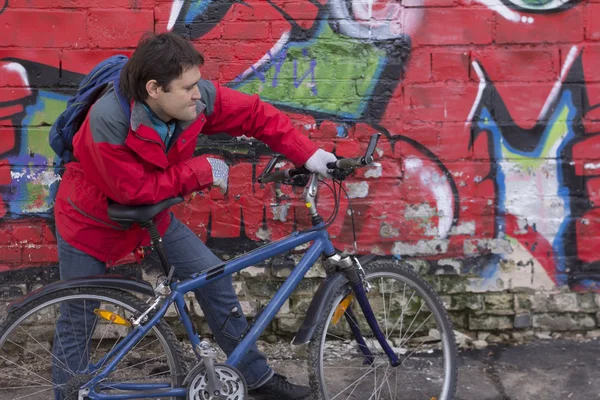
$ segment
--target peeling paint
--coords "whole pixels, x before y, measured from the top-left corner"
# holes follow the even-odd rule
[[[285,222],[287,221],[288,212],[291,205],[290,203],[284,203],[286,204],[272,205],[271,206],[273,214],[273,219],[278,221]]]
[[[389,224],[385,223],[381,223],[380,232],[380,236],[384,238],[398,237],[399,235],[399,230],[395,228],[394,228]]]
[[[422,240],[415,244],[400,242],[395,242],[391,253],[398,256],[402,256],[433,255],[442,254],[447,253],[449,241],[447,240],[434,240],[426,241]]]
[[[475,234],[475,221],[466,221],[454,226],[453,226],[449,234],[450,235],[471,235],[471,236]]]
[[[347,188],[348,196],[351,198],[365,198],[368,196],[369,190],[369,185],[367,182],[363,181],[364,182],[352,183],[347,183]]]
[[[404,216],[406,220],[423,219],[429,219],[436,216],[436,210],[427,203],[423,203],[418,205],[408,205],[405,210]]]
[[[264,241],[266,241],[270,240],[271,236],[271,232],[269,229],[261,228],[263,227],[259,228],[256,234],[256,236],[260,239]]]
[[[439,260],[438,261],[438,265],[443,266],[449,266],[453,268],[455,273],[460,274],[461,272],[462,266],[462,262],[458,260],[454,259],[441,259]]]
[[[382,165],[379,163],[373,163],[371,167],[366,171],[365,176],[367,178],[378,178],[382,176]]]
[[[480,239],[476,240],[465,240],[463,247],[464,253],[467,255],[475,255],[488,253],[497,254],[511,254],[513,250],[509,240],[503,239]]]

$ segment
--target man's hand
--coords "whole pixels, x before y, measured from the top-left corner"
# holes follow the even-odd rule
[[[213,186],[219,187],[222,194],[226,193],[228,185],[229,168],[225,162],[219,159],[211,158],[207,158],[212,170],[213,180]]]
[[[322,149],[319,149],[306,161],[305,166],[309,171],[318,173],[323,178],[332,178],[328,172],[327,163],[338,161],[335,155]]]

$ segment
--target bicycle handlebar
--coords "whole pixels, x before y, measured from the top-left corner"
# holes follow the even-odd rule
[[[327,168],[334,170],[347,171],[359,167],[368,166],[374,162],[373,154],[378,140],[381,134],[377,133],[372,135],[366,152],[364,156],[352,158],[342,158],[336,161],[327,164]],[[257,179],[259,183],[282,182],[286,180],[292,179],[297,176],[304,175],[309,175],[311,172],[304,167],[282,170],[271,173],[270,172],[281,156],[276,154],[270,161],[265,169]]]

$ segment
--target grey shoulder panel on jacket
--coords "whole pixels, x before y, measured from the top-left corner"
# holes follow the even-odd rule
[[[113,89],[112,88],[94,103],[91,109],[89,119],[90,127],[94,141],[98,143],[106,143],[120,145],[124,144],[129,131],[129,122],[125,114]]]
[[[208,116],[212,114],[214,110],[214,106],[216,98],[216,88],[212,82],[207,80],[203,79],[198,82],[198,87],[200,91],[201,96],[201,100],[206,106],[204,113]]]

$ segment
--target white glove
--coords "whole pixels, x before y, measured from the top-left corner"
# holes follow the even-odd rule
[[[219,187],[222,194],[226,193],[228,186],[228,182],[229,168],[227,164],[223,161],[219,159],[211,158],[207,158],[212,170],[213,180],[213,186]]]
[[[328,171],[327,165],[328,163],[337,161],[337,157],[333,154],[321,149],[319,149],[306,161],[305,166],[309,171],[319,173],[320,176],[324,178],[332,178]]]

